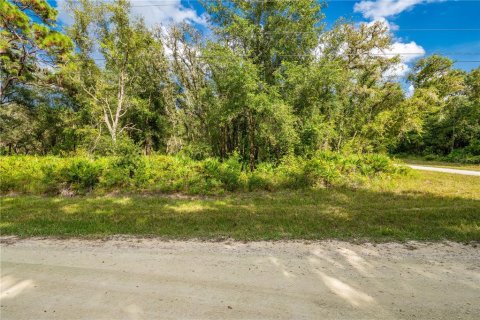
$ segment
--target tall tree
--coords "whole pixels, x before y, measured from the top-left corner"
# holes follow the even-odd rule
[[[73,47],[71,40],[65,35],[55,29],[56,25],[57,11],[50,6],[46,0],[0,0],[0,21],[1,25],[0,36],[0,105],[12,101],[16,88],[20,85],[27,85],[38,84],[41,79],[45,80],[51,69],[65,63]]]
[[[214,137],[215,137],[214,146],[220,156],[226,156],[237,151],[248,164],[249,168],[253,169],[258,161],[275,161],[292,151],[297,136],[294,130],[295,118],[289,105],[284,103],[274,86],[270,86],[262,80],[257,66],[249,60],[238,56],[231,49],[211,44],[205,52],[206,56],[212,57],[209,61],[211,72],[211,78],[214,83],[216,102],[210,116],[215,120],[211,122],[211,129],[215,130]]]
[[[95,3],[88,0],[70,2],[70,7],[75,17],[75,22],[68,31],[78,48],[76,59],[63,72],[71,82],[70,86],[81,88],[78,93],[82,102],[90,107],[92,118],[98,121],[99,133],[102,127],[106,129],[114,145],[120,137],[128,135],[136,137],[143,146],[146,153],[151,152],[153,140],[160,144],[158,136],[154,137],[155,133],[164,130],[165,123],[158,118],[165,114],[164,109],[165,100],[163,93],[170,88],[163,45],[145,26],[142,20],[131,18],[129,1],[121,0],[110,3]],[[156,130],[149,130],[153,124]]]
[[[274,74],[284,61],[307,61],[312,58],[312,52],[318,43],[318,37],[322,29],[321,21],[323,17],[321,10],[321,4],[316,0],[298,0],[294,1],[276,0],[257,1],[241,0],[224,1],[220,0],[204,1],[205,7],[211,21],[214,25],[216,33],[238,54],[250,58],[253,63],[259,66],[260,74],[265,81],[271,85],[274,81]]]
[[[415,87],[415,92],[412,98],[418,100],[426,99],[428,102],[423,110],[421,132],[410,134],[407,138],[415,144],[409,146],[415,149],[419,152],[429,152],[444,154],[451,152],[456,147],[462,147],[459,139],[463,120],[467,114],[465,108],[468,104],[465,92],[465,72],[453,68],[453,61],[448,58],[435,55],[419,60],[415,65],[409,79]],[[418,133],[422,137],[415,137]]]
[[[211,130],[215,124],[209,122],[212,108],[215,103],[208,73],[208,62],[202,54],[205,44],[201,33],[191,25],[183,24],[170,26],[167,31],[165,44],[171,54],[171,75],[176,85],[175,110],[170,110],[169,115],[174,129],[169,140],[169,152],[184,150],[194,157],[199,158],[212,155]]]
[[[400,131],[399,123],[401,119],[397,112],[404,98],[403,92],[398,83],[387,78],[385,74],[400,61],[398,57],[387,57],[377,53],[390,49],[391,39],[385,24],[380,23],[356,25],[341,23],[330,31],[323,34],[320,39],[318,60],[310,64],[291,63],[286,70],[286,76],[282,82],[287,100],[293,104],[295,112],[299,119],[298,129],[301,137],[300,152],[311,152],[319,148],[353,151],[384,151],[398,133],[390,130],[396,126]]]

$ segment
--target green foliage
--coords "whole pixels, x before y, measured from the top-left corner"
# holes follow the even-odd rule
[[[418,110],[413,114],[419,118],[417,129],[409,132],[401,138],[395,151],[420,155],[436,155],[447,160],[465,162],[475,162],[475,148],[475,144],[480,136],[480,103],[478,90],[480,81],[480,68],[474,69],[469,73],[452,67],[453,63],[450,59],[436,55],[418,61],[410,78],[417,88],[410,102]]]
[[[210,56],[214,54],[221,57],[210,62],[213,83],[213,89],[219,97],[215,104],[215,127],[209,128],[216,139],[212,142],[214,149],[219,151],[218,156],[225,158],[237,151],[243,160],[252,170],[257,162],[266,161],[274,161],[291,152],[297,136],[294,128],[295,118],[289,105],[282,101],[275,87],[271,86],[263,80],[256,65],[250,60],[239,57],[232,50],[216,45],[210,45],[204,53]]]
[[[260,1],[251,1],[235,0],[227,2],[217,0],[213,1],[204,1],[206,11],[211,22],[219,27],[214,29],[221,38],[238,44],[236,54],[248,56],[263,76],[267,84],[274,84],[274,74],[285,61],[309,61],[311,57],[311,52],[317,45],[317,39],[323,27],[321,21],[323,17],[321,10],[322,6],[317,0],[306,0],[286,1],[282,0]]]
[[[474,146],[470,146],[470,147],[463,149],[458,149],[454,150],[449,154],[447,156],[441,157],[440,156],[441,160],[445,160],[451,162],[455,162],[469,164],[480,164],[480,154],[478,154],[478,149],[476,149],[472,150]]]
[[[102,169],[101,164],[90,159],[83,159],[75,159],[70,163],[59,171],[59,175],[58,179],[60,183],[65,183],[67,188],[77,192],[87,192],[92,190],[94,186],[98,184]]]
[[[108,142],[114,147],[125,135],[141,146],[147,154],[164,147],[164,137],[168,122],[165,117],[168,107],[174,104],[173,99],[169,99],[172,88],[169,78],[162,40],[144,25],[143,20],[132,18],[130,14],[130,2],[123,0],[107,3],[84,0],[82,1],[69,1],[69,7],[76,21],[66,30],[79,49],[60,75],[63,86],[70,89],[72,96],[84,106],[89,124],[101,132],[106,132],[112,141]],[[100,53],[104,66],[94,63]],[[91,148],[95,150],[96,146],[93,142]]]
[[[1,23],[0,38],[0,105],[15,101],[16,89],[25,85],[36,85],[49,79],[44,75],[51,73],[40,66],[42,61],[50,61],[53,66],[64,64],[73,48],[72,40],[55,29],[55,23],[57,15],[57,11],[51,7],[46,0],[25,0],[13,1],[1,0],[0,5],[0,19]]]
[[[464,149],[455,149],[450,153],[446,155],[430,154],[425,154],[422,158],[429,161],[443,161],[455,163],[472,164],[480,164],[480,156],[478,152],[478,145],[474,144]]]
[[[33,90],[24,88],[20,91],[23,93],[23,98],[15,103],[10,103],[0,107],[0,153],[9,154],[61,154],[71,152],[75,150],[79,141],[78,132],[75,127],[76,117],[75,112],[66,101],[64,96],[58,95],[55,98],[50,96],[52,92],[48,90]],[[52,108],[51,103],[59,105]]]
[[[186,157],[160,156],[143,156],[134,153],[96,158],[78,156],[65,158],[55,157],[14,156],[0,157],[0,192],[5,193],[14,192],[34,194],[55,193],[67,194],[102,193],[120,190],[127,191],[140,191],[169,193],[178,192],[193,194],[218,194],[226,192],[237,191],[319,188],[342,185],[355,186],[363,182],[384,175],[391,175],[400,171],[386,156],[373,154],[365,155],[344,155],[321,152],[308,159],[290,156],[283,159],[280,164],[262,163],[253,171],[244,171],[240,155],[236,154],[223,161],[213,158],[197,161]]]
[[[400,57],[377,54],[391,51],[393,42],[388,26],[382,22],[354,24],[340,20],[329,30],[323,31],[322,4],[316,0],[222,1],[203,1],[215,38],[205,37],[195,25],[184,24],[151,28],[133,15],[130,0],[118,0],[107,2],[88,0],[66,1],[74,19],[63,35],[55,25],[56,13],[45,0],[3,1],[0,6],[3,27],[0,33],[1,82],[0,102],[0,154],[20,154],[98,157],[109,156],[111,167],[102,172],[97,185],[105,189],[150,187],[152,182],[161,190],[201,193],[209,188],[214,192],[262,188],[273,189],[283,186],[311,185],[326,186],[357,180],[355,175],[370,175],[383,170],[382,159],[369,158],[370,163],[359,164],[350,156],[341,161],[329,152],[346,154],[402,153],[443,157],[450,161],[477,162],[479,157],[480,117],[480,67],[469,72],[454,68],[453,60],[436,55],[417,60],[408,79],[414,88],[413,96],[407,96],[392,71],[399,67]],[[142,155],[165,154],[181,160],[163,159],[173,165],[166,181],[160,181],[150,163]],[[89,189],[78,178],[64,179],[67,188]],[[55,68],[44,70],[38,63],[38,55],[49,57]]]
[[[41,182],[43,178],[43,173],[41,169],[43,162],[48,161],[46,157],[41,158],[29,157],[28,161],[24,161],[26,158],[22,156],[20,157],[15,156],[13,157],[2,157],[0,163],[0,190],[3,192],[18,192],[22,193],[37,192],[45,192],[41,188]]]

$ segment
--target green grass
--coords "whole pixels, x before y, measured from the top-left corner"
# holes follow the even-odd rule
[[[241,240],[302,239],[333,239],[382,241],[397,240],[431,240],[480,241],[480,178],[429,172],[422,172],[373,183],[368,187],[357,189],[338,188],[300,191],[264,192],[233,194],[220,197],[184,199],[157,195],[128,195],[101,197],[72,197],[7,196],[0,198],[1,209],[0,230],[2,235],[80,237],[100,237],[119,234],[158,236],[169,238],[198,238],[207,239],[232,238]]]

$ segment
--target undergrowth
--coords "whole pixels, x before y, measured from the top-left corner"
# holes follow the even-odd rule
[[[387,156],[377,154],[347,155],[325,152],[321,152],[310,158],[286,157],[278,164],[260,163],[254,171],[245,170],[238,157],[233,156],[223,161],[213,158],[198,161],[186,157],[161,155],[151,156],[127,155],[123,156],[97,157],[80,156],[76,157],[32,156],[16,156],[0,157],[0,192],[4,194],[10,193],[33,194],[102,194],[120,190],[124,192],[150,192],[171,193],[178,192],[190,194],[220,194],[224,192],[316,188],[326,188],[334,186],[343,186],[354,187],[365,183],[372,179],[404,172],[404,168],[395,166]]]

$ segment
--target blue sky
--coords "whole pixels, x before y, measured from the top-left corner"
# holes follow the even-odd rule
[[[403,56],[404,70],[400,74],[406,74],[408,67],[415,59],[435,53],[440,53],[458,61],[480,61],[480,0],[372,0],[368,1],[342,0],[327,1],[328,7],[324,9],[327,28],[332,26],[337,19],[343,17],[357,23],[381,20],[388,24],[394,38],[394,45],[391,51],[395,53],[410,53]],[[194,24],[205,25],[206,21],[202,7],[197,0],[131,0],[135,14],[144,16],[148,24],[153,25],[158,23],[167,24],[173,22],[187,21]],[[55,6],[59,8],[61,20],[67,25],[70,21],[67,13],[62,8],[62,0],[48,0]],[[468,70],[480,66],[480,62],[456,62],[456,67]],[[456,29],[454,30],[438,30],[440,29]]]
[[[398,30],[392,30],[395,39],[402,43],[414,42],[425,50],[425,54],[441,53],[459,61],[468,60],[475,60],[480,61],[480,1],[384,1],[362,1],[376,3],[378,8],[382,2],[387,4],[383,11],[373,12],[365,10],[361,12],[358,7],[359,1],[330,1],[325,11],[327,24],[331,25],[341,15],[354,21],[369,21],[384,18]],[[464,63],[458,62],[455,66],[466,70],[480,66],[480,62]],[[388,15],[395,12],[394,7],[395,3],[406,3],[405,9],[396,14]],[[426,29],[478,29],[476,30],[424,30]],[[358,9],[355,11],[356,3]],[[413,4],[407,7],[408,3]],[[376,17],[373,13],[377,13]]]

